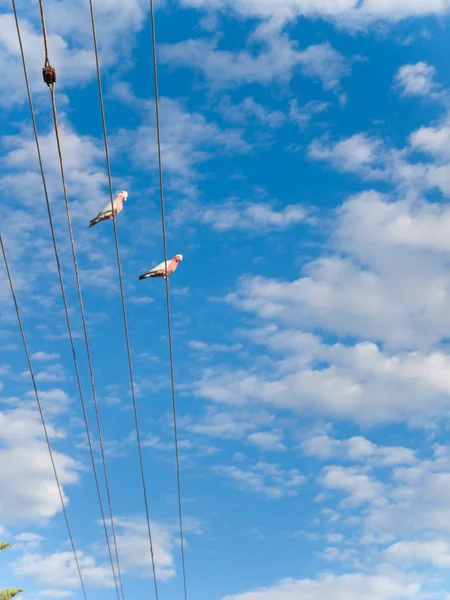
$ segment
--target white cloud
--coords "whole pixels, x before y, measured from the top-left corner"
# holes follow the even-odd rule
[[[300,108],[297,100],[295,99],[290,102],[290,109],[289,113],[290,119],[301,127],[303,127],[311,121],[314,115],[324,113],[330,107],[330,102],[310,101]]]
[[[20,52],[14,18],[12,14],[1,14],[0,19],[0,75],[5,84],[0,95],[0,105],[7,108],[18,102],[23,102],[26,98],[26,91]],[[92,49],[87,49],[71,47],[63,37],[50,33],[48,43],[51,50],[52,64],[58,72],[64,72],[65,76],[62,81],[63,88],[78,85],[81,79],[93,76],[95,68],[94,54]],[[22,39],[27,62],[27,69],[33,90],[49,96],[49,92],[42,79],[43,55],[43,41],[42,36],[30,21],[21,18],[20,23]]]
[[[411,2],[405,0],[342,0],[225,0],[225,2],[218,0],[180,0],[181,5],[199,8],[207,8],[209,12],[214,9],[221,12],[232,11],[244,17],[264,19],[270,22],[272,27],[282,27],[285,23],[295,21],[301,16],[328,19],[340,27],[362,27],[381,21],[396,22],[411,17],[421,17],[429,15],[444,15],[450,11],[450,5],[448,0],[415,0]]]
[[[413,149],[428,153],[438,160],[445,161],[450,161],[450,122],[447,118],[443,123],[435,127],[421,127],[410,135],[410,143]]]
[[[341,79],[350,75],[351,70],[349,61],[340,53],[333,48],[329,43],[317,45],[311,45],[302,53],[298,60],[302,66],[302,70],[305,75],[321,81],[325,90],[330,90],[338,87]]]
[[[189,346],[195,350],[206,353],[209,355],[212,354],[225,352],[226,353],[230,352],[233,353],[243,349],[243,344],[234,344],[229,346],[224,344],[210,344],[199,341],[193,340],[189,342]]]
[[[450,544],[444,540],[438,539],[429,541],[401,541],[391,545],[386,550],[386,556],[389,561],[422,564],[430,564],[439,567],[448,567],[450,564]]]
[[[410,139],[412,145],[407,145],[403,148],[395,148],[387,142],[375,136],[371,136],[365,133],[358,133],[346,138],[336,141],[330,141],[328,134],[310,143],[308,150],[308,155],[311,159],[329,162],[336,170],[355,174],[365,180],[388,182],[405,196],[417,199],[422,192],[437,189],[446,197],[450,196],[450,162],[443,160],[436,162],[432,160],[420,162],[410,159],[413,152],[417,147],[432,153],[443,159],[442,151],[446,152],[445,145],[445,130],[424,130],[413,133]]]
[[[43,440],[43,430],[38,411],[26,408],[19,408],[0,413],[0,478],[8,483],[4,488],[0,508],[0,521],[8,523],[40,523],[45,522],[61,510],[61,504],[46,444]],[[78,471],[80,467],[70,456],[54,450],[55,461],[65,501],[69,502],[63,487],[78,483]],[[61,434],[49,422],[48,427],[49,436],[53,439]]]
[[[146,306],[153,303],[154,299],[152,297],[148,296],[131,296],[128,298],[128,302],[130,302],[136,305],[141,306]]]
[[[46,4],[46,20],[50,60],[57,73],[57,89],[65,91],[69,88],[83,86],[91,80],[95,74],[95,63],[91,27],[86,25],[90,20],[89,6],[87,2],[74,3],[66,0],[59,1],[51,0]],[[131,0],[125,3],[114,0],[101,0],[95,5],[97,37],[102,67],[104,71],[117,63],[118,56],[126,60],[131,53],[136,33],[143,27],[148,13],[148,6],[144,0]],[[26,100],[26,94],[16,30],[13,14],[7,13],[0,16],[0,73],[5,84],[0,95],[0,104],[7,107]],[[49,103],[49,92],[42,79],[41,71],[43,66],[43,44],[38,7],[29,0],[25,0],[18,9],[21,32],[33,94],[37,93],[47,95]],[[63,72],[65,77],[58,77]]]
[[[14,209],[6,213],[5,232],[5,239],[13,267],[15,260],[27,254],[28,261],[20,264],[25,271],[28,284],[33,284],[42,273],[54,275],[54,267],[50,264],[53,259],[53,251],[48,235],[48,220],[45,202],[33,202],[37,190],[42,190],[35,143],[30,129],[22,129],[17,135],[5,136],[1,139],[4,152],[1,161],[4,171],[0,180],[4,190],[6,203],[10,202]],[[98,241],[94,251],[92,237],[85,236],[86,214],[99,212],[99,204],[106,204],[107,198],[103,187],[107,182],[104,170],[104,155],[98,141],[88,136],[79,136],[67,122],[64,114],[59,114],[60,137],[64,155],[65,172],[77,248],[80,255],[91,250],[94,257],[100,259]],[[56,201],[61,197],[60,167],[53,130],[49,127],[45,132],[40,132],[40,143],[54,224],[56,228],[67,229],[67,224],[64,203]],[[48,280],[41,296],[49,297]],[[61,260],[65,263],[65,253],[60,248]],[[78,232],[78,225],[82,223],[82,231]],[[15,241],[21,239],[20,245]]]
[[[365,503],[384,504],[384,485],[359,469],[352,467],[331,466],[324,468],[321,478],[322,485],[326,488],[341,491],[347,494],[345,499],[341,503],[342,506],[346,506],[355,507]]]
[[[312,45],[303,50],[298,50],[296,44],[284,34],[272,34],[262,36],[265,48],[257,55],[248,50],[234,51],[217,49],[217,41],[206,39],[192,39],[170,45],[161,44],[159,58],[166,63],[195,67],[204,73],[206,78],[219,87],[233,87],[249,83],[269,84],[275,82],[288,83],[297,71],[320,81],[325,91],[337,88],[341,79],[349,75],[351,70],[350,62],[328,43]]]
[[[66,598],[72,596],[73,592],[71,591],[66,590],[50,589],[46,589],[44,590],[43,590],[38,593],[38,597],[47,598]]]
[[[35,553],[24,553],[12,566],[13,572],[17,575],[34,577],[42,585],[59,587],[64,586],[75,588],[79,587],[80,583],[73,552],[65,551],[47,555]],[[114,587],[110,565],[99,565],[93,556],[89,556],[78,550],[77,555],[83,579],[87,585],[98,587]]]
[[[57,360],[60,358],[60,354],[56,353],[48,353],[41,351],[32,354],[31,357],[33,361],[48,361]]]
[[[308,153],[310,157],[316,160],[325,160],[330,161],[334,168],[344,171],[362,173],[372,177],[379,176],[384,177],[384,172],[376,167],[381,159],[381,148],[382,144],[381,140],[369,136],[365,134],[356,134],[350,137],[334,143],[329,143],[327,139],[315,140],[311,143],[308,149]]]
[[[34,533],[25,532],[14,536],[15,543],[14,546],[23,549],[27,550],[31,550],[37,548],[41,543],[44,539],[42,536]]]
[[[60,364],[52,364],[54,365],[49,365],[45,371],[40,371],[35,374],[35,378],[37,382],[45,382],[64,381],[66,378],[64,367]],[[24,377],[29,377],[29,371],[25,371],[20,374]]]
[[[367,549],[369,545],[383,561],[440,566],[447,564],[449,551],[446,541],[449,528],[449,510],[447,501],[450,485],[450,466],[448,446],[434,445],[432,457],[418,460],[410,465],[398,466],[383,475],[383,481],[376,477],[371,468],[331,466],[324,469],[319,480],[329,494],[319,501],[330,503],[329,493],[335,491],[340,499],[337,512],[330,508],[322,511],[326,519],[326,511],[346,528],[358,528],[362,534],[361,540]]]
[[[250,443],[258,447],[263,451],[281,451],[286,450],[286,446],[282,442],[285,435],[280,431],[267,431],[265,432],[256,432],[249,435],[248,439]]]
[[[273,420],[273,416],[264,411],[253,411],[249,412],[244,410],[226,412],[217,410],[215,407],[206,407],[205,414],[200,420],[192,422],[186,422],[187,426],[192,433],[227,439],[241,439],[249,432],[261,426],[271,424]]]
[[[305,481],[305,477],[296,469],[283,470],[277,465],[261,461],[246,469],[233,466],[220,466],[213,468],[217,473],[236,481],[243,490],[262,494],[271,499],[277,499],[285,497],[294,496],[298,495],[298,489]]]
[[[39,398],[44,412],[46,416],[59,414],[67,410],[67,408],[71,402],[70,397],[61,389],[57,388],[45,391],[39,391]],[[24,394],[29,403],[29,406],[34,408],[36,404],[35,394],[33,390]]]
[[[328,345],[313,337],[311,347],[301,340],[303,334],[293,329],[281,330],[265,336],[266,352],[277,354],[282,351],[282,358],[275,359],[269,374],[264,368],[249,372],[244,370],[208,369],[195,385],[194,394],[219,403],[250,407],[256,403],[288,410],[298,413],[307,411],[315,414],[355,420],[359,423],[369,424],[393,421],[422,422],[447,413],[450,397],[449,356],[441,352],[434,352],[428,355],[417,352],[390,354],[382,352],[376,344],[364,342],[351,346],[340,344]]]
[[[97,190],[108,181],[103,173],[104,153],[98,140],[94,138],[77,134],[68,122],[63,112],[59,117],[59,127],[62,147],[64,154],[64,166],[70,191],[68,195],[73,196],[74,213],[78,214],[77,208],[81,205],[86,208],[84,196],[87,190]],[[20,135],[10,136],[5,136],[2,141],[3,148],[8,152],[3,159],[3,163],[10,171],[23,172],[29,173],[30,165],[32,165],[37,175],[38,169],[37,156],[35,142],[30,130],[24,130]],[[40,132],[39,139],[41,151],[45,165],[46,179],[50,181],[50,190],[55,185],[59,190],[60,178],[60,168],[53,128],[44,133]],[[28,206],[33,204],[29,194],[21,193]],[[95,199],[86,205],[88,209],[97,205],[99,199]],[[36,187],[42,187],[42,183],[36,178]],[[86,177],[87,182],[79,181],[82,175]],[[81,192],[81,198],[77,196]],[[21,189],[20,184],[17,189]]]
[[[359,339],[372,339],[396,348],[428,348],[450,334],[445,317],[450,309],[450,295],[448,291],[448,259],[450,247],[447,234],[450,215],[446,205],[422,202],[390,201],[389,197],[373,192],[368,192],[350,198],[338,211],[331,240],[335,254],[312,261],[304,267],[302,276],[292,281],[285,281],[260,277],[242,278],[237,293],[229,295],[228,300],[240,308],[255,314],[264,320],[277,321],[302,327],[325,329],[335,334],[355,336]]]
[[[301,580],[285,579],[271,587],[261,588],[250,592],[234,595],[225,596],[224,600],[321,600],[325,597],[329,600],[359,600],[363,598],[367,600],[404,600],[419,597],[421,586],[415,578],[394,571],[386,574],[381,573],[370,575],[358,573],[339,575],[326,575],[316,580],[307,579]]]
[[[30,128],[20,128],[20,133],[2,137],[1,145],[4,153],[0,160],[3,174],[0,178],[5,206],[4,227],[4,241],[18,293],[26,285],[27,293],[19,295],[22,310],[26,310],[28,302],[35,311],[38,304],[43,323],[52,321],[52,328],[45,331],[44,335],[49,338],[60,339],[59,334],[67,336],[53,251],[45,202],[34,202],[37,193],[42,195],[42,182],[39,175],[36,149]],[[104,235],[105,230],[88,230],[86,224],[91,216],[107,203],[106,184],[107,180],[104,165],[104,154],[98,141],[88,136],[77,135],[61,111],[59,115],[61,142],[64,154],[65,173],[82,286],[95,286],[98,294],[107,294],[113,284],[112,277],[100,277],[116,259],[106,248],[109,242]],[[40,132],[40,142],[54,227],[64,237],[67,233],[67,220],[62,196],[59,163],[53,130],[49,127]],[[73,265],[69,246],[62,243],[57,236],[60,262],[63,272],[73,273]],[[85,269],[86,259],[96,264],[96,278],[89,277],[89,269]],[[6,285],[0,294],[0,301],[10,304],[10,294]],[[36,361],[42,360],[44,355],[37,353]],[[83,335],[76,328],[73,335]],[[124,210],[123,223],[128,219]],[[98,281],[103,281],[103,286],[99,288]]]
[[[417,62],[419,63],[403,65],[396,74],[395,79],[395,83],[400,89],[402,94],[406,96],[431,96],[435,92],[439,90],[439,86],[434,81],[436,74],[436,68],[424,62]]]
[[[450,489],[450,467],[448,457],[448,448],[436,446],[433,459],[429,460],[425,459],[415,465],[396,468],[392,474],[392,482],[384,491],[385,502],[371,508],[364,517],[363,525],[366,532],[378,534],[383,533],[392,540],[406,535],[410,537],[418,533],[449,532],[449,526],[448,522],[449,512],[447,500]],[[400,553],[401,548],[396,551]]]
[[[215,123],[209,121],[199,113],[191,113],[178,101],[163,96],[160,100],[162,139],[162,155],[169,186],[182,191],[187,196],[193,195],[195,181],[200,177],[198,167],[218,154],[249,152],[250,147],[244,140],[239,129],[232,128],[222,129]],[[156,130],[154,123],[154,103],[136,98],[125,85],[118,85],[115,90],[117,95],[122,101],[135,109],[142,119],[141,125],[133,132],[122,130],[117,134],[118,145],[127,152],[137,167],[157,171]]]
[[[415,451],[408,448],[396,446],[379,446],[360,436],[355,436],[345,440],[334,439],[326,434],[313,435],[302,442],[301,448],[306,454],[323,459],[338,458],[342,458],[353,461],[366,461],[370,464],[381,466],[391,466],[405,464],[413,464],[416,460]]]
[[[223,118],[231,122],[241,124],[247,124],[252,120],[263,123],[268,126],[274,128],[281,126],[285,122],[286,116],[281,110],[271,110],[255,101],[254,97],[248,97],[236,104],[232,104],[231,100],[229,96],[224,96],[220,101],[217,108]]]
[[[151,577],[151,560],[147,524],[144,520],[139,520],[121,517],[114,519],[117,531],[117,542],[120,549],[120,558],[125,572],[137,574],[141,577]],[[166,581],[176,575],[173,553],[174,548],[177,544],[177,529],[159,523],[151,522],[151,526],[154,555],[156,575],[159,580]]]
[[[210,226],[217,231],[244,230],[252,230],[264,232],[271,230],[282,230],[304,221],[307,214],[303,206],[299,205],[289,205],[278,211],[267,203],[248,202],[246,203],[229,202],[210,208],[199,209],[198,217],[201,222]]]

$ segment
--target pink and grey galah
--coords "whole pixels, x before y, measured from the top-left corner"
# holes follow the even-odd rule
[[[111,202],[109,202],[105,208],[101,211],[98,214],[95,218],[90,221],[89,227],[91,227],[102,221],[107,220],[112,218],[113,214],[111,207]],[[114,210],[114,215],[117,216],[121,211],[123,207],[123,203],[127,200],[128,196],[128,191],[120,191],[116,196],[113,202]]]
[[[164,261],[146,273],[140,276],[139,279],[151,278],[158,277],[162,277],[166,280],[166,264],[167,266],[167,275],[171,274],[176,270],[179,263],[183,260],[183,256],[181,254],[177,254],[169,261]]]

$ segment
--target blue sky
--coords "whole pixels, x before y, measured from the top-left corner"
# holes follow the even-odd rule
[[[184,259],[170,281],[189,598],[200,600],[399,600],[429,598],[448,600],[450,464],[448,417],[450,406],[450,253],[450,72],[448,60],[449,0],[222,0],[161,0],[156,7],[162,136],[169,256],[182,252]],[[150,28],[147,2],[95,1],[114,189],[130,192],[118,225],[160,599],[182,598],[182,587],[164,288],[162,281],[137,278],[163,259],[157,171]],[[88,7],[88,2],[45,1],[51,63],[57,68],[57,97],[67,182],[103,430],[126,599],[154,597],[131,400],[112,223],[86,226],[109,199]],[[89,598],[115,597],[92,473],[40,179],[10,2],[0,3],[1,132],[2,231],[15,285]],[[1,587],[23,587],[23,599],[82,598],[5,275],[0,269],[1,339],[0,532],[14,546],[1,554]],[[47,89],[42,81],[43,47],[36,4],[23,0],[18,7],[53,214],[95,452],[99,450]]]

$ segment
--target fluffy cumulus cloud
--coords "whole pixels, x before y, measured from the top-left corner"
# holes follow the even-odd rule
[[[261,588],[253,591],[231,596],[226,596],[224,600],[319,600],[326,597],[332,600],[340,600],[344,598],[351,600],[356,600],[363,597],[369,600],[404,600],[420,596],[421,587],[419,582],[399,572],[385,574],[367,575],[357,573],[338,576],[329,575],[317,580],[306,579],[302,580],[289,579],[283,580],[271,587]]]
[[[450,193],[449,175],[450,169],[448,150],[448,117],[446,113],[437,126],[421,127],[410,134],[408,141],[403,147],[396,147],[387,139],[382,139],[378,136],[362,132],[337,140],[331,140],[328,135],[312,141],[308,149],[308,156],[314,160],[327,162],[335,169],[345,173],[352,173],[367,181],[386,182],[393,185],[399,190],[417,198],[420,194],[437,190],[447,198]],[[428,97],[439,101],[445,106],[448,102],[448,92],[435,80],[436,68],[425,63],[419,63],[412,65],[404,65],[398,71],[395,78],[396,85],[402,95]]]
[[[260,403],[297,412],[307,410],[317,414],[355,419],[360,422],[400,420],[412,423],[448,414],[450,383],[446,374],[449,357],[443,344],[449,335],[446,316],[450,307],[448,223],[449,214],[444,204],[425,201],[423,193],[435,191],[446,197],[450,192],[447,142],[447,115],[439,124],[412,131],[404,148],[395,148],[383,139],[362,132],[334,142],[325,136],[310,143],[308,156],[315,161],[327,161],[337,172],[350,173],[373,184],[390,185],[391,192],[369,190],[350,197],[332,214],[328,253],[303,264],[300,276],[287,280],[257,276],[242,276],[236,291],[226,297],[227,302],[259,319],[260,326],[243,333],[249,341],[264,348],[273,361],[270,377],[264,367],[247,370],[207,370],[195,388],[199,396],[230,405]],[[426,95],[435,91],[435,69],[423,63],[401,67],[395,79],[405,94]],[[322,452],[346,454],[352,449],[335,440],[321,438]],[[389,450],[378,453],[378,462],[389,461]],[[345,343],[328,341],[330,336],[347,338]],[[413,460],[413,455],[404,449],[403,460]],[[354,438],[352,443],[363,446],[363,438]],[[376,449],[365,449],[375,459]],[[419,153],[423,154],[420,163],[413,157]]]
[[[35,553],[25,553],[13,565],[13,569],[16,575],[31,577],[35,578],[42,586],[48,586],[76,588],[81,586],[73,552],[69,551],[64,551],[47,555]],[[86,585],[98,587],[114,587],[110,566],[97,564],[95,558],[82,552],[77,552],[80,568]]]
[[[450,124],[447,118],[443,122],[436,126],[422,127],[412,133],[410,137],[410,144],[414,149],[433,156],[436,160],[445,164],[450,160]]]
[[[403,201],[393,202],[375,191],[350,198],[339,210],[333,238],[337,253],[328,257],[314,260],[305,267],[303,276],[290,282],[259,277],[243,279],[237,292],[229,296],[229,301],[265,319],[302,326],[308,324],[337,334],[350,335],[364,340],[371,339],[390,347],[413,349],[434,345],[447,335],[444,315],[448,309],[447,277],[448,245],[446,232],[448,215],[445,205]]]
[[[371,547],[372,560],[378,560],[409,567],[415,563],[445,567],[448,560],[448,547],[445,541],[448,530],[446,496],[448,492],[449,471],[448,448],[436,445],[431,459],[425,458],[408,465],[392,465],[386,477],[381,470],[369,467],[332,465],[325,466],[318,479],[326,493],[317,498],[319,503],[326,503],[322,513],[324,522],[334,522],[335,533],[353,531],[353,535],[359,535],[364,545],[358,549],[358,554]],[[342,536],[333,541],[337,546],[345,540]]]
[[[284,436],[281,431],[263,431],[261,432],[256,432],[249,435],[248,439],[250,443],[258,447],[264,451],[281,451],[286,449],[286,447],[282,442]]]
[[[120,549],[123,566],[126,571],[145,577],[149,577],[151,572],[150,568],[151,562],[147,524],[144,520],[139,520],[121,517],[116,519],[117,525],[117,538]],[[156,575],[158,579],[165,581],[175,576],[175,567],[173,553],[176,542],[176,528],[152,522],[151,526]]]
[[[405,96],[430,96],[438,87],[434,80],[435,79],[436,71],[435,67],[424,62],[418,62],[420,63],[403,65],[398,71],[396,75],[396,83]]]
[[[302,442],[302,450],[308,455],[317,457],[321,459],[342,458],[346,460],[366,462],[373,465],[384,466],[391,466],[405,464],[413,464],[416,460],[415,452],[409,448],[399,447],[379,446],[367,439],[361,436],[355,436],[348,439],[334,439],[325,433],[310,436]]]
[[[414,143],[403,148],[396,148],[375,136],[371,136],[364,133],[358,133],[344,139],[332,141],[325,136],[319,140],[314,140],[310,145],[308,152],[310,159],[327,162],[340,171],[354,174],[367,181],[386,182],[394,185],[405,193],[416,197],[421,193],[437,190],[447,198],[450,194],[449,174],[450,165],[446,160],[436,162],[431,154],[436,151],[432,141],[429,147],[426,143],[421,145],[420,140],[423,136],[436,139],[436,132],[424,132],[420,130],[411,134],[411,141]],[[428,156],[417,162],[411,155],[416,148],[421,148]],[[415,141],[417,136],[419,141]]]
[[[375,344],[363,343],[351,348],[323,346],[319,344],[321,349],[308,360],[309,347],[302,356],[300,348],[292,354],[288,349],[286,359],[279,362],[271,377],[267,377],[263,372],[248,374],[244,371],[214,372],[205,375],[196,385],[196,395],[224,403],[263,403],[274,408],[291,410],[295,413],[307,411],[318,416],[322,415],[355,420],[361,423],[386,422],[393,420],[407,420],[411,422],[444,414],[448,411],[449,380],[446,374],[449,360],[445,354],[421,355],[412,354],[399,357],[395,355],[383,355]],[[284,332],[290,342],[295,336],[295,331]],[[326,363],[324,367],[314,367],[317,362]]]
[[[445,317],[449,309],[448,252],[446,229],[447,212],[445,206],[423,203],[391,202],[377,192],[352,197],[339,211],[333,238],[336,249],[346,249],[346,255],[318,259],[306,266],[304,275],[291,282],[255,277],[243,279],[237,292],[227,298],[233,305],[257,316],[269,325],[253,331],[249,338],[282,358],[270,379],[256,373],[241,373],[240,377],[209,372],[198,387],[199,393],[216,401],[233,403],[254,400],[299,410],[307,406],[315,410],[365,419],[401,418],[446,413],[448,405],[449,383],[447,376],[448,355],[435,345],[449,335]],[[360,339],[355,345],[325,343],[318,335],[301,332],[305,327]]]
[[[43,438],[44,434],[38,410],[29,408],[15,408],[0,413],[1,432],[0,439],[0,475],[3,481],[8,482],[2,494],[2,501],[0,505],[0,521],[12,524],[43,523],[61,511],[61,503],[46,443]],[[78,483],[80,466],[71,456],[55,450],[54,457],[66,504],[69,500],[65,492],[66,487]],[[47,429],[52,440],[61,436],[63,432],[55,429],[50,422]]]

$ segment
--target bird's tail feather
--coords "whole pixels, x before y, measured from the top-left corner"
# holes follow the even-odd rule
[[[96,224],[105,220],[112,219],[112,215],[111,213],[107,214],[109,213],[105,214],[100,217],[96,217],[90,221],[89,227],[91,227]]]

